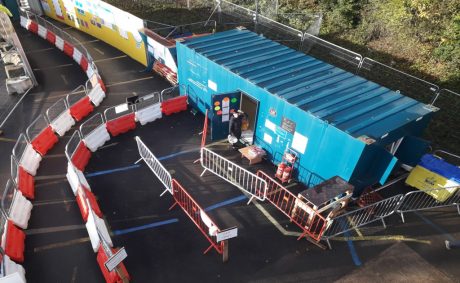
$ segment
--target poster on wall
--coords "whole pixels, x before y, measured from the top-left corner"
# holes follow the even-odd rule
[[[293,149],[302,154],[304,154],[306,150],[308,142],[308,138],[307,137],[302,135],[297,132],[295,132],[293,137],[292,146],[291,144],[292,149]]]
[[[41,2],[40,3],[45,13],[46,14],[47,14],[51,13],[51,9],[47,1],[45,0],[41,0]]]
[[[62,10],[60,5],[59,0],[52,0],[53,6],[57,17],[63,20],[64,18]]]

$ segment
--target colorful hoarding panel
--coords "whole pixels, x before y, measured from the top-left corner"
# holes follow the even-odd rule
[[[43,9],[46,15],[52,18],[89,34],[115,47],[143,65],[147,64],[145,48],[142,38],[138,31],[144,27],[143,20],[102,1],[96,0],[41,0]]]

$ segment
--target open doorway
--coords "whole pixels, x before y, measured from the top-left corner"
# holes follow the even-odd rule
[[[241,91],[240,110],[247,114],[247,121],[246,125],[242,129],[242,134],[241,141],[248,145],[253,145],[253,139],[256,126],[258,110],[259,102],[255,99],[249,95]]]

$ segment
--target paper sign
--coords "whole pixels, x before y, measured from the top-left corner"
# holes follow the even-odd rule
[[[115,111],[117,114],[123,112],[128,111],[128,104],[123,104],[115,107]]]
[[[223,241],[228,239],[233,238],[238,236],[238,229],[237,227],[233,227],[225,230],[218,233],[217,233],[216,237],[217,242]]]
[[[208,80],[208,88],[209,88],[214,91],[217,91],[217,84],[214,82],[210,80]]]
[[[276,125],[272,122],[270,120],[266,119],[265,122],[265,127],[273,131],[274,133],[276,130]]]
[[[307,146],[308,140],[308,138],[302,135],[297,132],[295,132],[293,138],[292,144],[291,148],[302,154],[304,154]]]
[[[119,250],[108,259],[105,263],[105,265],[107,269],[109,272],[113,271],[116,267],[118,265],[128,256],[124,247],[123,247]]]
[[[264,138],[263,138],[265,142],[269,143],[267,144],[272,144],[272,140],[273,140],[272,136],[271,136],[266,133],[264,133]]]

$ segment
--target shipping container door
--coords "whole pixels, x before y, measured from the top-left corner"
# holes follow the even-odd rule
[[[216,94],[212,96],[211,115],[210,117],[211,121],[211,140],[217,140],[227,138],[229,131],[229,121],[231,113],[239,110],[240,103],[241,97],[241,92],[237,91],[238,92],[233,92],[221,94]]]

